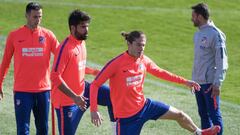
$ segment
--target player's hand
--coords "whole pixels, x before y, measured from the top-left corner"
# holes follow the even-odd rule
[[[103,119],[101,115],[98,111],[94,112],[91,112],[91,121],[95,126],[99,127],[102,123]]]
[[[207,90],[208,91],[212,91],[211,94],[212,99],[213,97],[221,95],[220,94],[220,87],[215,85],[211,85]]]
[[[87,100],[89,99],[83,96],[77,96],[73,98],[74,102],[79,106],[82,111],[85,111],[87,108],[87,104],[86,100]]]
[[[200,86],[199,84],[191,80],[188,80],[185,85],[190,88],[191,88],[192,92],[195,92],[195,90],[199,91],[201,87]]]

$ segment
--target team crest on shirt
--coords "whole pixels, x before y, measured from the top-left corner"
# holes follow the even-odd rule
[[[41,36],[39,38],[39,42],[40,44],[44,44],[45,42],[45,37]]]
[[[202,37],[201,42],[202,44],[206,44],[207,42],[207,37],[203,36],[205,37]]]
[[[138,67],[139,70],[144,71],[144,64],[142,63],[140,63]]]
[[[19,106],[21,102],[21,100],[20,99],[16,99],[16,105]]]
[[[204,36],[203,38],[202,36],[200,48],[203,49],[205,49],[207,46],[206,47],[207,43],[207,37]]]

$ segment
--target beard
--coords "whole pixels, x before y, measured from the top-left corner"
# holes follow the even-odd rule
[[[87,33],[81,34],[79,32],[75,31],[75,33],[74,33],[77,40],[86,40],[88,36],[88,34]]]
[[[195,22],[193,23],[196,28],[197,26],[198,28],[199,24]]]
[[[200,26],[200,22],[198,20],[194,20],[196,21],[193,21],[193,25],[196,27],[199,27]]]

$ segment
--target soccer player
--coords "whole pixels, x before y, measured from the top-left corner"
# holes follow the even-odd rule
[[[73,10],[68,19],[70,34],[63,42],[58,49],[54,61],[54,65],[51,74],[51,78],[53,87],[52,92],[52,101],[57,114],[58,120],[59,135],[74,135],[76,131],[78,125],[85,111],[89,106],[89,96],[90,84],[84,80],[85,76],[85,73],[91,73],[96,75],[99,71],[86,67],[87,51],[86,53],[85,41],[88,35],[88,29],[90,21],[90,16],[84,12],[77,10]],[[113,116],[112,107],[110,99],[110,94],[109,87],[105,86],[101,86],[99,89],[98,99],[98,103],[101,105],[108,106],[109,116],[110,114],[111,121],[115,121]]]
[[[202,129],[205,129],[211,127],[213,123],[213,125],[221,125],[221,130],[217,135],[222,135],[223,131],[223,123],[221,114],[220,109],[220,92],[221,86],[225,78],[228,67],[227,53],[226,48],[226,38],[224,34],[221,30],[217,28],[209,18],[210,15],[209,10],[207,5],[203,3],[199,3],[199,4],[192,6],[192,21],[195,27],[198,27],[199,29],[194,36],[194,46],[195,44],[194,53],[194,62],[192,74],[192,79],[200,84],[201,89],[195,94],[197,102],[199,115],[201,119],[201,123]]]
[[[17,130],[17,135],[29,135],[30,119],[31,111],[32,109],[35,119],[35,123],[37,135],[48,135],[48,117],[49,113],[50,91],[51,87],[50,80],[50,60],[51,52],[54,53],[59,43],[58,42],[54,34],[49,30],[39,26],[42,18],[42,6],[35,2],[29,2],[26,7],[26,12],[25,16],[27,21],[26,25],[22,26],[19,28],[11,32],[8,36],[0,70],[0,97],[3,98],[2,85],[4,79],[7,73],[13,55],[14,58],[14,85],[13,89],[14,93],[14,101]]]
[[[177,121],[180,126],[192,132],[196,135],[215,135],[219,129],[218,125],[213,127],[205,130],[200,130],[193,122],[189,116],[182,111],[179,110],[162,102],[152,100],[144,97],[143,88],[144,79],[146,75],[146,71],[157,77],[162,79],[181,84],[185,85],[191,88],[200,89],[200,85],[195,82],[176,75],[158,67],[151,59],[144,55],[144,50],[146,43],[146,37],[144,33],[140,31],[133,31],[129,33],[122,33],[126,40],[128,45],[128,50],[124,52],[107,63],[91,84],[90,95],[91,99],[90,103],[92,123],[98,126],[102,123],[102,119],[97,109],[97,98],[98,90],[99,86],[109,79],[110,87],[110,95],[113,107],[114,116],[117,120],[117,135],[139,135],[142,127],[146,121],[150,120],[165,119],[173,120]]]

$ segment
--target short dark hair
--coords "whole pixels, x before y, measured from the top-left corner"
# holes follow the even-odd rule
[[[68,19],[69,29],[71,26],[72,25],[76,26],[82,22],[87,21],[89,21],[90,23],[91,18],[88,14],[84,12],[79,10],[80,9],[75,9],[77,10],[73,10],[70,14]]]
[[[26,9],[26,13],[30,13],[32,9],[33,10],[38,10],[42,9],[42,7],[39,3],[35,2],[31,2],[27,4]]]
[[[131,43],[136,40],[136,39],[141,37],[141,35],[145,35],[142,31],[138,31],[136,30],[128,33],[126,32],[121,32],[121,34],[125,39],[127,41],[130,43]]]
[[[204,19],[208,20],[210,15],[210,12],[208,8],[208,5],[204,3],[200,3],[191,7],[195,13],[202,15]]]

